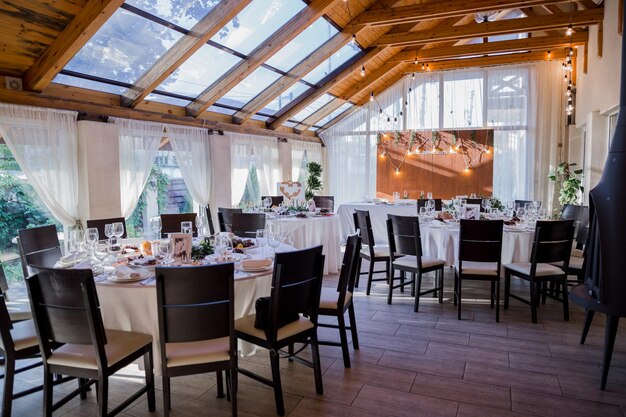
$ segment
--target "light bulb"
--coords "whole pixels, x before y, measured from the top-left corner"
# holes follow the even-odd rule
[[[399,167],[395,169],[395,173],[398,174],[400,173],[400,168]]]
[[[379,114],[382,114],[383,112],[382,108],[380,109],[379,110]]]
[[[551,57],[551,51],[549,51],[547,52],[548,56],[548,59],[552,58]]]
[[[425,65],[426,64],[422,63],[422,70],[425,70]]]
[[[573,29],[571,23],[567,28],[565,33],[566,33],[567,36],[572,36],[573,34]]]
[[[485,152],[488,154],[491,154],[491,149],[487,148]]]
[[[366,74],[365,67],[363,64],[360,72],[361,77],[365,77]]]
[[[467,165],[464,171],[465,173],[469,173],[470,171],[470,167],[468,166]]]
[[[430,71],[429,64],[426,64],[426,68],[429,72],[429,69]]]
[[[370,94],[370,101],[373,101],[374,99],[374,94],[372,91]]]
[[[390,117],[387,117],[387,122],[390,122],[391,121]]]
[[[386,155],[385,151],[383,151],[380,156],[383,157],[387,156]]]
[[[415,73],[412,73],[412,77],[411,77],[414,81],[415,77]]]
[[[574,49],[571,47],[570,46],[569,52],[569,56],[573,56],[574,54]]]

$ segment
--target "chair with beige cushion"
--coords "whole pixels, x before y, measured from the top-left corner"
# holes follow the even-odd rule
[[[390,263],[389,248],[386,246],[376,245],[370,220],[369,211],[359,210],[355,210],[355,221],[359,223],[355,225],[360,232],[364,247],[360,250],[360,256],[357,268],[358,273],[356,282],[356,286],[358,287],[362,258],[369,262],[369,268],[367,273],[368,277],[366,295],[370,294],[372,282],[377,281],[384,281],[389,282],[390,270]],[[374,270],[374,267],[377,262],[385,262],[385,270]],[[373,274],[381,272],[385,272],[386,276],[383,278],[373,278]]]
[[[217,372],[218,380],[218,396],[222,396],[222,371],[226,371],[233,416],[237,416],[237,348],[234,330],[234,268],[232,262],[214,265],[183,267],[156,267],[156,278],[158,317],[162,363],[164,415],[168,417],[171,406],[170,397],[170,378],[174,377],[211,372]]]
[[[537,324],[537,309],[541,292],[547,282],[553,281],[561,287],[563,307],[564,320],[569,320],[568,296],[566,273],[569,263],[574,231],[573,220],[560,220],[556,221],[537,221],[532,249],[531,262],[505,264],[505,277],[504,308],[508,310],[509,298],[511,297],[530,305],[532,322]],[[512,275],[529,282],[530,300],[524,299],[510,292]],[[560,266],[552,265],[557,262]]]
[[[323,287],[321,293],[319,314],[323,315],[336,317],[339,325],[329,324],[317,324],[321,327],[339,328],[341,343],[329,341],[319,341],[320,345],[341,346],[342,350],[344,365],[347,369],[351,367],[347,335],[347,330],[351,331],[353,347],[358,351],[359,348],[354,307],[352,295],[353,295],[355,280],[357,272],[356,268],[359,256],[361,238],[357,235],[353,235],[348,237],[345,249],[342,266],[339,277],[337,288],[327,287]],[[349,314],[350,326],[346,326],[344,316],[347,310]]]
[[[443,303],[443,269],[445,265],[445,260],[423,256],[419,223],[419,218],[415,216],[400,216],[388,214],[387,227],[389,243],[389,251],[391,259],[391,267],[390,280],[387,303],[391,305],[393,290],[397,288],[404,290],[404,286],[411,285],[415,297],[414,308],[415,313],[419,308],[419,297],[431,293],[439,298],[439,303]],[[422,275],[431,272],[435,272],[435,284],[434,288],[421,292]],[[396,269],[401,272],[400,284],[394,285]],[[414,276],[411,281],[405,282],[405,273],[410,273]]]
[[[130,405],[144,394],[147,394],[148,411],[155,411],[155,397],[153,371],[152,336],[141,333],[104,329],[99,304],[91,269],[62,269],[40,268],[36,274],[27,279],[27,286],[31,303],[39,347],[43,358],[44,376],[43,416],[52,417],[53,378],[55,374],[72,376],[97,382],[98,417],[114,415]],[[146,375],[146,384],[108,414],[109,377],[134,361],[143,357]]]
[[[462,284],[463,280],[477,280],[490,282],[490,302],[492,309],[495,303],[496,315],[496,322],[499,322],[500,278],[503,231],[503,220],[460,220],[459,258],[455,268],[455,285],[454,304],[458,306],[458,319],[461,319]]]
[[[57,232],[56,226],[51,225],[37,227],[18,230],[18,248],[22,264],[23,274],[25,278],[34,273],[33,266],[51,267],[58,261],[62,254]]]
[[[279,363],[279,357],[289,357],[314,369],[316,393],[323,394],[322,377],[317,336],[317,324],[324,260],[322,253],[322,245],[311,248],[295,251],[276,254],[267,315],[267,326],[262,329],[255,327],[256,314],[243,317],[235,321],[235,331],[237,338],[269,350],[272,376],[271,380],[240,367],[238,372],[273,388],[277,413],[281,416],[285,414]],[[281,350],[285,347],[292,347],[296,342],[311,345],[312,362],[298,357],[292,352],[287,353]]]

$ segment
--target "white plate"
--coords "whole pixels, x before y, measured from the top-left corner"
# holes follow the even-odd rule
[[[233,259],[228,261],[224,261],[222,262],[239,261],[243,259],[249,258],[250,256],[245,254],[239,253],[234,252],[228,256]],[[217,261],[217,260],[219,256],[215,254],[211,254],[206,256],[205,259],[211,261]]]
[[[271,265],[266,267],[260,268],[244,268],[240,266],[242,265],[236,265],[235,268],[236,269],[240,271],[249,272],[260,272],[269,271],[273,269],[273,264]]]
[[[154,275],[154,271],[150,271],[144,267],[134,266],[124,266],[120,268],[132,271],[134,273],[140,274],[136,277],[131,278],[130,276],[124,274],[120,274],[118,270],[113,274],[108,277],[109,280],[116,282],[134,282],[143,280],[148,278]]]

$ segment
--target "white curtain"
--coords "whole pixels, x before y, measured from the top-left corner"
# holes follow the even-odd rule
[[[277,184],[280,180],[281,174],[281,168],[279,162],[278,144],[276,138],[228,132],[224,132],[224,136],[228,138],[230,142],[231,154],[231,202],[233,206],[239,204],[243,195],[245,188],[251,163],[255,164],[261,195],[275,195]]]
[[[321,144],[294,140],[290,140],[291,148],[291,163],[292,161],[291,177],[293,181],[297,181],[300,175],[300,171],[302,166],[302,162],[306,150],[307,162],[316,162],[322,165],[322,148]],[[323,171],[325,168],[323,165]]]
[[[74,225],[78,220],[78,177],[77,112],[72,112],[0,103],[0,133],[20,167],[43,202],[57,220],[65,226]]]
[[[172,125],[168,124],[166,128],[168,136],[184,181],[194,201],[202,207],[208,206],[211,195],[211,155],[208,129]]]
[[[126,119],[110,118],[112,122],[119,126],[120,187],[121,191],[121,213],[127,219],[133,212],[146,184],[154,162],[161,140],[164,136],[164,124],[147,122]]]

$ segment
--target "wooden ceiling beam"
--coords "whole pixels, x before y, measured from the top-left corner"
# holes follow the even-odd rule
[[[154,65],[135,82],[133,86],[125,91],[122,96],[122,105],[129,107],[134,107],[171,75],[175,70],[205,44],[251,2],[251,0],[223,0],[218,4],[202,19],[195,24],[186,35],[181,38],[164,54],[160,57]]]
[[[319,136],[319,133],[326,130],[331,127],[335,125],[349,116],[360,109],[362,107],[356,105],[341,114],[330,121],[322,127],[316,132]]]
[[[125,0],[89,0],[80,11],[49,46],[23,76],[23,85],[26,90],[41,92],[54,78],[72,58],[114,13]]]
[[[333,87],[351,75],[355,70],[360,69],[363,63],[375,57],[385,49],[381,47],[370,48],[364,53],[352,60],[352,63],[348,65],[338,73],[328,75],[320,87],[312,89],[295,100],[276,114],[273,120],[267,124],[268,128],[273,130],[279,127],[293,115],[298,113],[318,98],[329,91]]]
[[[200,94],[194,101],[187,106],[188,115],[196,117],[209,107],[272,56],[319,18],[339,0],[312,0],[308,6],[303,9],[265,41],[251,52],[247,59],[241,61]]]
[[[387,62],[408,62],[413,61],[417,58],[419,62],[428,62],[453,58],[459,58],[471,56],[499,53],[528,51],[545,50],[555,50],[558,48],[568,48],[570,44],[577,45],[582,45],[588,42],[589,32],[575,33],[571,38],[562,36],[545,36],[504,41],[491,42],[476,44],[469,44],[451,47],[440,47],[427,49],[403,51],[390,58]]]
[[[470,1],[448,0],[439,1],[379,10],[366,11],[359,16],[355,21],[355,26],[371,26],[390,25],[434,19],[454,17],[461,17],[470,14],[522,7],[530,7],[558,3],[560,1],[548,0],[476,0]]]
[[[303,120],[296,126],[294,127],[294,131],[299,133],[305,131],[310,127],[314,125],[320,120],[327,116],[339,108],[346,103],[346,100],[335,98],[321,108],[316,111]]]
[[[477,25],[469,25],[455,26],[448,28],[389,34],[382,36],[375,44],[379,46],[386,46],[393,45],[397,46],[423,44],[444,41],[460,40],[468,38],[477,38],[498,35],[511,34],[565,28],[570,24],[570,16],[547,15],[482,23]],[[583,26],[597,24],[603,20],[603,8],[579,11],[571,15],[571,24]]]
[[[407,73],[402,72],[398,73],[381,84],[379,84],[377,88],[373,90],[375,96],[379,95],[402,79]],[[370,101],[370,97],[365,97],[358,101],[355,105],[361,106],[365,105]]]
[[[577,3],[581,5],[586,9],[593,9],[598,7],[600,6],[593,1],[591,0],[578,0]]]
[[[358,82],[351,86],[348,90],[341,94],[340,98],[347,101],[369,89],[377,82],[387,74],[402,65],[404,65],[403,62],[387,62],[368,75]]]

